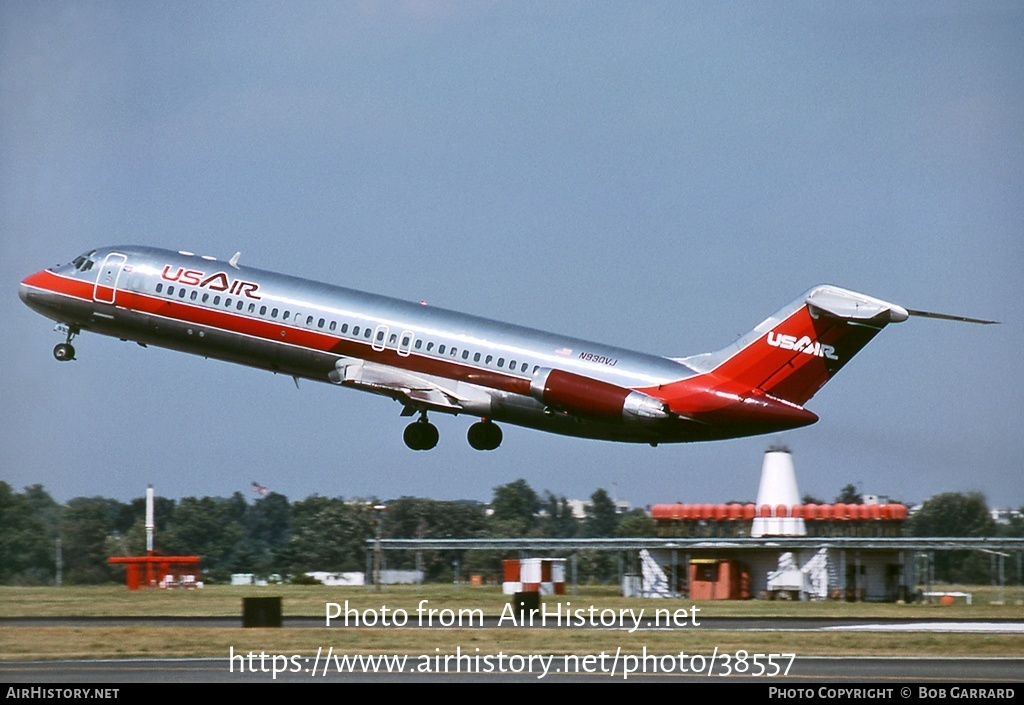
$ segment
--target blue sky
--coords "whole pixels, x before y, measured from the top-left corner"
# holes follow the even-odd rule
[[[993,506],[1024,505],[1024,446],[1019,407],[1024,217],[1024,7],[1014,2],[831,3],[488,2],[212,3],[16,2],[0,3],[0,268],[2,318],[0,478],[17,488],[41,482],[59,501],[80,495],[138,498],[150,482],[163,497],[246,494],[255,480],[294,499],[320,495],[490,499],[494,487],[523,477],[537,490],[581,499],[600,487],[633,504],[754,499],[764,448],[778,440],[792,447],[801,492],[832,500],[844,484],[913,503],[944,491],[982,491]],[[814,284],[834,283],[911,307],[998,319],[1002,326],[979,327],[916,319],[888,328],[807,405],[822,418],[815,426],[774,437],[653,448],[551,436],[508,426],[499,451],[475,453],[464,440],[471,418],[435,416],[441,444],[428,454],[404,448],[399,405],[385,399],[198,358],[85,334],[76,341],[78,361],[60,365],[49,353],[61,337],[16,298],[18,280],[99,245],[122,242],[185,249],[303,276],[664,355],[682,356],[721,348]]]

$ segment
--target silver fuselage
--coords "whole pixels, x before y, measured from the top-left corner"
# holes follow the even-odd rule
[[[595,418],[555,410],[529,393],[537,372],[557,369],[627,389],[649,389],[696,375],[693,369],[675,360],[309,280],[191,254],[138,246],[100,248],[71,263],[39,272],[21,282],[20,297],[37,312],[70,327],[264,369],[291,376],[355,387],[400,400],[408,413],[425,410],[467,414],[572,436],[650,443],[691,441],[748,434],[722,431],[683,418]]]

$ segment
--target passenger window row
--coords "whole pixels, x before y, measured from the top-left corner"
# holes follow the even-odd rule
[[[183,286],[165,285],[160,281],[155,288],[156,292],[165,296],[245,312],[267,318],[284,322],[288,322],[292,325],[303,325],[302,314],[289,311],[250,302],[235,297],[203,292]],[[392,346],[399,350],[410,350],[411,336],[403,333],[401,345],[397,347],[398,335],[392,332],[388,337],[384,329],[378,329],[375,339],[372,327],[345,323],[339,325],[337,321],[311,315],[306,315],[304,323],[305,327],[336,332],[352,338],[374,339],[380,350],[387,346]],[[525,373],[530,369],[529,363],[510,359],[500,356],[475,352],[465,349],[460,350],[456,347],[416,338],[411,347],[437,357],[443,356],[468,361],[472,355],[472,361],[490,367],[495,367]],[[533,365],[533,373],[539,369],[539,365]]]

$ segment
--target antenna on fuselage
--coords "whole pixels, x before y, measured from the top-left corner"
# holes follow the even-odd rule
[[[238,264],[241,255],[240,251],[235,253],[235,254],[229,261],[229,265],[236,269],[239,269]]]

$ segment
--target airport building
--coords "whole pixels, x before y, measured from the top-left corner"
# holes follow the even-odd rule
[[[993,562],[993,574],[1001,576],[998,587],[1016,582],[1018,599],[1023,599],[1024,538],[918,538],[905,536],[908,507],[869,496],[860,504],[803,504],[800,499],[792,457],[787,448],[773,446],[765,452],[757,501],[746,504],[659,504],[649,511],[657,526],[657,538],[386,539],[368,543],[368,566],[371,551],[490,550],[521,558],[562,558],[564,586],[548,592],[576,594],[576,563],[580,553],[598,551],[616,555],[623,595],[636,597],[694,599],[767,599],[891,601],[925,598],[972,599],[968,593],[939,592],[933,589],[933,569],[936,552],[971,550],[987,554]],[[540,581],[522,577],[527,565],[524,561],[514,570],[506,562],[504,584],[545,593]]]
[[[792,457],[789,449],[779,446],[766,450],[756,502],[747,504],[659,504],[650,509],[660,537],[711,540],[694,542],[682,558],[687,567],[680,571],[680,554],[675,546],[640,551],[642,569],[639,590],[644,597],[685,595],[693,599],[742,599],[751,598],[892,600],[905,599],[913,591],[906,553],[890,544],[880,544],[871,540],[901,537],[908,512],[903,504],[879,503],[876,497],[863,504],[803,504],[800,499]],[[796,540],[789,550],[779,550],[779,538]],[[864,539],[847,547],[836,544],[834,539]],[[714,539],[754,539],[739,544]]]

